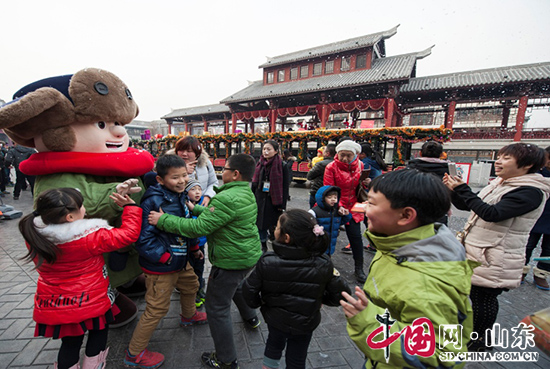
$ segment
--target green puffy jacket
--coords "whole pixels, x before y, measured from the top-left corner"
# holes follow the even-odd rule
[[[460,367],[461,363],[442,361],[439,357],[446,352],[467,352],[467,347],[473,327],[473,314],[468,296],[470,292],[473,267],[477,264],[467,260],[464,249],[447,227],[439,224],[430,224],[397,235],[386,237],[377,237],[367,231],[366,235],[369,240],[378,250],[371,263],[367,280],[363,288],[369,299],[369,303],[364,310],[348,320],[347,330],[350,336],[367,358],[366,368],[439,367]],[[427,318],[432,322],[435,335],[435,353],[429,357],[408,354],[405,350],[404,334],[390,346],[389,358],[386,363],[385,349],[372,349],[367,343],[367,337],[382,325],[377,319],[377,315],[382,316],[387,308],[395,323],[391,325],[390,334],[397,332],[412,324],[415,319],[423,317]],[[462,325],[461,347],[455,347],[454,341],[445,345],[443,349],[438,346],[444,341],[439,335],[439,328],[441,324]],[[384,340],[384,335],[380,332],[372,341],[377,342]]]
[[[248,269],[254,266],[262,254],[258,230],[256,226],[257,208],[256,201],[248,182],[239,181],[227,183],[220,187],[213,187],[217,194],[213,197],[207,207],[195,206],[192,214],[199,216],[195,219],[181,218],[166,214],[162,215],[158,222],[157,227],[162,230],[192,238],[206,235],[208,244],[208,254],[210,262],[221,269],[236,270]]]

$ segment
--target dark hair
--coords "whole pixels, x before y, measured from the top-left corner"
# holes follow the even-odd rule
[[[411,207],[415,209],[417,213],[417,217],[421,225],[432,223],[442,217],[447,213],[451,206],[450,193],[440,179],[431,173],[421,172],[415,169],[404,169],[386,173],[375,178],[372,183],[370,191],[379,192],[383,194],[389,201],[392,209],[398,209],[407,207]]]
[[[159,158],[156,163],[156,167],[157,175],[163,178],[166,176],[171,168],[177,168],[186,167],[186,163],[182,158],[177,155],[172,155],[164,155]]]
[[[323,198],[333,195],[339,196],[339,191],[338,191],[334,189],[329,191],[324,194]]]
[[[40,216],[45,225],[65,223],[67,214],[77,211],[83,206],[83,196],[77,189],[71,188],[58,188],[44,191],[38,195],[35,204],[36,210],[22,218],[19,224],[19,229],[29,247],[29,252],[21,259],[31,261],[37,257],[39,258],[36,264],[37,269],[41,265],[44,260],[51,264],[55,262],[60,252],[57,245],[38,232],[37,227],[34,222],[36,216]]]
[[[349,140],[354,141],[351,137],[347,136],[343,136],[337,141],[337,145],[344,141]]]
[[[371,144],[367,142],[362,142],[361,145],[362,150],[361,152],[366,155],[366,156],[375,160],[382,170],[387,170],[387,166],[381,154],[377,151],[372,148]]]
[[[268,144],[269,144],[273,147],[276,152],[279,152],[279,145],[276,141],[272,140],[266,140],[262,146],[262,150],[263,149],[263,145]]]
[[[200,142],[196,137],[192,136],[187,136],[178,140],[175,145],[175,152],[177,155],[178,151],[185,151],[192,150],[195,154],[197,158],[201,155],[202,151],[202,146]]]
[[[422,145],[421,152],[421,156],[423,157],[436,158],[440,158],[441,155],[443,151],[443,148],[442,144],[436,141],[431,140],[426,142]]]
[[[327,251],[330,239],[326,228],[323,235],[317,236],[313,231],[314,226],[317,224],[316,219],[307,211],[300,209],[291,209],[279,216],[280,230],[283,234],[289,235],[290,239],[290,244],[298,247],[302,247],[312,254],[321,254]]]
[[[334,157],[336,154],[336,144],[327,144],[325,150],[328,153],[329,157]]]
[[[235,154],[229,157],[227,161],[227,165],[233,169],[239,171],[241,175],[243,180],[250,182],[252,179],[255,171],[256,163],[254,159],[251,155],[241,153],[239,154]]]
[[[519,143],[515,143],[503,147],[499,151],[497,156],[509,155],[515,158],[517,163],[517,167],[520,168],[528,166],[532,166],[528,169],[527,173],[537,173],[545,164],[546,158],[544,149],[532,144]]]

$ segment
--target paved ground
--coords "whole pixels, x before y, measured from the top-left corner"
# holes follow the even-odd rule
[[[0,282],[0,369],[25,367],[38,368],[53,367],[60,341],[33,337],[34,325],[32,318],[33,296],[36,286],[37,275],[32,265],[23,263],[19,260],[25,253],[25,248],[17,227],[17,220],[0,222],[0,268],[3,272]],[[163,352],[167,358],[163,368],[200,368],[200,352],[214,349],[208,325],[180,329],[178,322],[178,296],[173,294],[171,311],[160,324],[151,341],[150,349]],[[322,307],[322,324],[314,332],[308,355],[308,368],[360,368],[363,362],[363,356],[347,336],[344,316],[340,308]],[[515,290],[499,296],[500,310],[497,322],[505,328],[515,327],[524,316],[550,306],[550,293],[537,290],[532,283],[532,275],[528,275],[526,284]],[[252,331],[245,327],[235,307],[233,312],[234,338],[237,343],[240,368],[260,368],[267,331],[266,325],[262,324],[258,330]],[[110,351],[107,364],[111,368],[122,368],[122,358],[136,323],[134,322],[125,327],[111,330],[109,334]],[[471,363],[466,366],[470,369],[487,368],[550,368],[550,359],[541,352],[539,362],[521,365],[517,363]],[[335,266],[350,283],[354,283],[352,256],[337,251],[333,258]],[[302,186],[293,187],[291,191],[292,199],[288,208],[307,208],[308,191]],[[6,196],[3,200],[28,214],[32,209],[31,194],[27,191],[21,194],[20,200],[14,201],[11,196]],[[458,230],[464,225],[466,212],[455,212],[450,224],[451,229]],[[344,233],[339,239],[337,250],[348,243]],[[136,298],[136,302],[142,312],[145,304],[143,298]],[[373,256],[365,252],[365,271]]]

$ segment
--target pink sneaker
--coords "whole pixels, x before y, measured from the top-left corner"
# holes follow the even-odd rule
[[[142,352],[134,356],[130,355],[129,350],[126,350],[125,356],[124,363],[127,367],[136,368],[148,369],[152,369],[160,367],[163,363],[165,358],[161,353],[155,352],[151,352],[146,349],[145,348]]]
[[[208,322],[207,318],[207,314],[204,312],[196,311],[194,315],[190,318],[186,318],[184,317],[180,314],[181,319],[180,320],[180,325],[183,326],[188,326],[196,324],[204,324]]]

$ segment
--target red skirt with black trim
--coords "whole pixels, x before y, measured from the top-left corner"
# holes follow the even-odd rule
[[[115,303],[106,313],[97,317],[91,318],[79,323],[62,324],[60,325],[36,324],[34,336],[39,338],[39,336],[56,339],[68,336],[80,336],[85,334],[89,330],[104,330],[108,324],[113,322],[116,315],[121,312]]]

